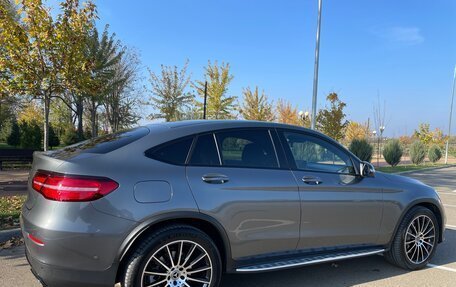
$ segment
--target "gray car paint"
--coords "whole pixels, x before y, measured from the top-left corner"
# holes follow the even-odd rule
[[[37,169],[48,170],[68,174],[100,176],[111,178],[119,183],[119,188],[105,197],[89,203],[65,203],[46,200],[28,185],[29,194],[22,213],[22,232],[35,234],[46,241],[45,247],[36,246],[26,238],[27,251],[34,262],[56,271],[65,270],[75,275],[67,281],[65,286],[77,285],[78,279],[84,272],[101,273],[105,270],[115,269],[126,249],[144,228],[166,218],[190,217],[195,218],[205,218],[216,226],[226,243],[227,260],[305,248],[351,244],[373,244],[388,245],[404,212],[414,204],[423,202],[435,204],[443,216],[443,226],[445,219],[439,198],[432,188],[399,176],[385,175],[378,172],[371,178],[353,177],[355,183],[341,186],[338,177],[322,175],[324,183],[316,191],[303,186],[299,179],[304,175],[300,172],[287,170],[262,170],[258,169],[189,167],[173,165],[153,160],[144,156],[144,151],[159,144],[188,135],[230,128],[262,127],[271,129],[285,128],[312,134],[319,134],[302,128],[273,123],[245,121],[190,121],[149,125],[150,133],[139,140],[106,154],[88,154],[63,161],[36,153],[31,173],[32,178]],[[170,184],[172,190],[154,190],[159,198],[171,198],[152,203],[140,202],[135,198],[134,188],[138,183],[147,181],[164,181]],[[219,186],[213,186],[201,182],[201,175],[209,172],[221,172],[229,177],[231,181]],[[114,279],[110,274],[105,286],[112,286]],[[333,144],[337,144],[332,139],[322,136]],[[352,155],[355,163],[359,165],[359,160]]]

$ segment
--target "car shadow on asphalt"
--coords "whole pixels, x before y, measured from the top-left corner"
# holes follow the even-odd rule
[[[380,255],[372,256],[354,259],[303,267],[299,268],[265,273],[247,274],[226,274],[223,278],[221,287],[256,287],[299,286],[351,286],[370,282],[401,275],[412,272],[394,266],[390,264]],[[436,253],[431,263],[435,265],[444,265],[456,263],[456,230],[447,229],[445,235],[446,241],[438,246]]]

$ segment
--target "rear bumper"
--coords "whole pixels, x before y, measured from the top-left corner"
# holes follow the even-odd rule
[[[60,268],[43,263],[32,257],[26,247],[26,257],[31,267],[31,271],[44,287],[74,287],[78,286],[97,287],[114,286],[117,266],[113,266],[105,271],[97,271],[97,272],[81,270],[73,270]]]
[[[36,202],[31,210],[23,206],[21,217],[21,226],[28,260],[36,277],[46,286],[54,287],[91,286],[95,287],[108,286],[112,287],[115,283],[118,264],[118,256],[120,247],[124,239],[131,229],[135,227],[137,223],[110,215],[104,214],[94,209],[90,203],[72,203],[47,201],[41,197],[37,197]]]

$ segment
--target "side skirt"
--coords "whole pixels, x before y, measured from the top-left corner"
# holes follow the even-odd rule
[[[363,248],[365,249],[360,249],[348,251],[340,251],[328,253],[324,253],[310,254],[303,256],[295,256],[290,258],[256,264],[241,266],[236,269],[236,272],[242,273],[253,272],[260,272],[277,270],[297,267],[341,260],[360,257],[372,255],[381,253],[385,252],[385,248]]]

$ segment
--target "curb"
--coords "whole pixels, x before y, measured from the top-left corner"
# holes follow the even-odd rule
[[[442,169],[446,168],[455,167],[456,167],[456,164],[449,164],[447,165],[435,167],[432,167],[420,169],[417,170],[407,171],[392,173],[393,174],[399,174],[397,175],[413,173],[417,172],[426,171]]]
[[[0,230],[0,242],[4,242],[12,238],[13,237],[20,237],[22,236],[21,229],[19,228],[14,228],[16,229]]]

